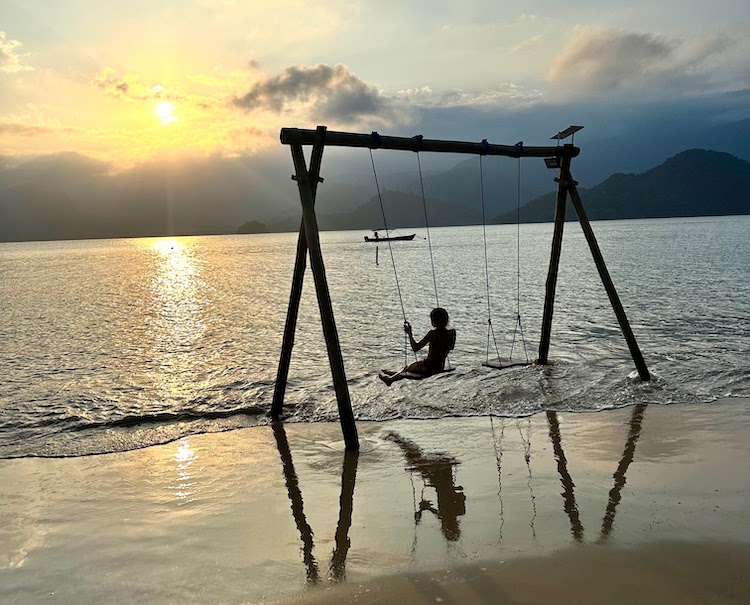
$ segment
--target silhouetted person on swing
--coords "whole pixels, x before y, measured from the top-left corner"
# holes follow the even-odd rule
[[[430,318],[434,329],[430,330],[419,342],[415,341],[412,332],[412,328],[409,322],[404,322],[404,331],[409,337],[412,350],[416,352],[422,349],[425,345],[429,345],[427,357],[411,364],[398,372],[383,370],[378,377],[389,387],[393,382],[406,378],[425,378],[441,372],[445,369],[445,362],[450,350],[454,349],[456,338],[456,330],[447,328],[449,317],[445,309],[438,307],[431,311]]]

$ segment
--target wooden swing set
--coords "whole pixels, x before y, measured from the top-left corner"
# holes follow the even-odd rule
[[[365,134],[328,131],[324,125],[314,129],[281,128],[280,143],[290,146],[295,172],[292,178],[298,185],[302,211],[290,297],[270,415],[275,421],[281,418],[308,253],[314,281],[346,450],[359,450],[359,442],[347,384],[342,354],[334,317],[321,249],[315,204],[318,183],[323,182],[320,171],[324,146],[444,153],[472,154],[481,156],[532,157],[543,158],[547,168],[559,170],[554,219],[554,227],[546,289],[537,364],[547,364],[559,262],[561,253],[567,198],[570,197],[600,276],[642,381],[650,381],[650,375],[610,276],[587,216],[570,170],[571,160],[581,152],[572,142],[560,145],[561,141],[573,136],[583,126],[572,126],[551,137],[558,142],[556,146],[529,147],[521,145],[514,146],[469,142],[386,136],[377,133]],[[308,168],[302,146],[313,146]]]

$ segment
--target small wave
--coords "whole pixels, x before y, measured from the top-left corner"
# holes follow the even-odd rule
[[[255,416],[266,413],[265,409],[258,406],[249,406],[240,408],[221,410],[181,410],[177,412],[162,412],[139,415],[131,415],[104,421],[89,421],[74,429],[80,431],[101,428],[113,428],[120,427],[127,428],[144,424],[162,424],[227,418],[240,415]]]

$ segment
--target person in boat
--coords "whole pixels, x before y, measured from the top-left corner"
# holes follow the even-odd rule
[[[430,317],[433,328],[418,342],[414,339],[410,322],[404,322],[404,331],[408,336],[412,350],[416,352],[429,345],[427,357],[411,364],[398,372],[383,371],[378,377],[389,387],[393,382],[410,377],[407,375],[415,375],[425,378],[444,371],[446,358],[455,345],[456,337],[456,329],[448,329],[449,316],[445,309],[438,307],[431,311]]]

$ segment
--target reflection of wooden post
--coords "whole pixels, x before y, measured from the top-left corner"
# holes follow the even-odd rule
[[[548,360],[554,302],[565,219],[567,192],[566,184],[559,178],[555,210],[554,229],[551,252],[550,262],[546,284],[546,289],[542,324],[538,358],[537,363],[546,364]],[[570,168],[571,155],[567,154],[562,157],[561,174]]]
[[[294,269],[286,322],[283,337],[282,345],[270,416],[277,421],[281,416],[297,322],[299,306],[301,298],[308,249],[304,225],[304,219],[300,224]],[[314,202],[318,181],[324,146],[321,142],[313,146],[309,172],[310,185]],[[327,129],[321,125],[317,130],[323,138]]]
[[[626,482],[626,474],[629,467],[633,460],[637,442],[639,438],[642,425],[643,416],[647,407],[644,403],[634,406],[630,420],[628,438],[619,464],[613,476],[615,481],[613,487],[609,493],[608,503],[603,520],[600,537],[598,542],[603,543],[608,539],[611,533],[614,522],[616,510],[618,505],[621,500],[621,492]]]
[[[313,532],[305,517],[302,497],[297,476],[295,471],[289,446],[283,424],[279,422],[273,422],[272,427],[280,456],[287,489],[293,515],[303,546],[303,559],[307,572],[307,582],[316,584],[319,580],[317,563],[312,553],[314,547],[313,538]]]
[[[350,545],[348,534],[352,522],[353,506],[353,500],[359,452],[345,452],[342,470],[341,484],[340,511],[335,537],[335,546],[332,557],[330,569],[331,580],[339,581],[345,578],[345,567],[346,559]]]
[[[567,186],[571,199],[590,249],[598,271],[630,351],[640,377],[642,381],[650,381],[650,374],[632,331],[626,315],[607,269],[602,255],[577,190],[576,183],[572,178],[569,168],[564,167],[561,171],[561,186]]]
[[[574,539],[578,542],[582,542],[584,531],[575,499],[574,488],[575,485],[567,468],[567,461],[562,446],[560,428],[556,412],[547,411],[546,414],[549,425],[549,435],[553,445],[553,449],[563,490],[562,494],[564,502],[564,510],[568,516],[570,521],[571,529]]]

